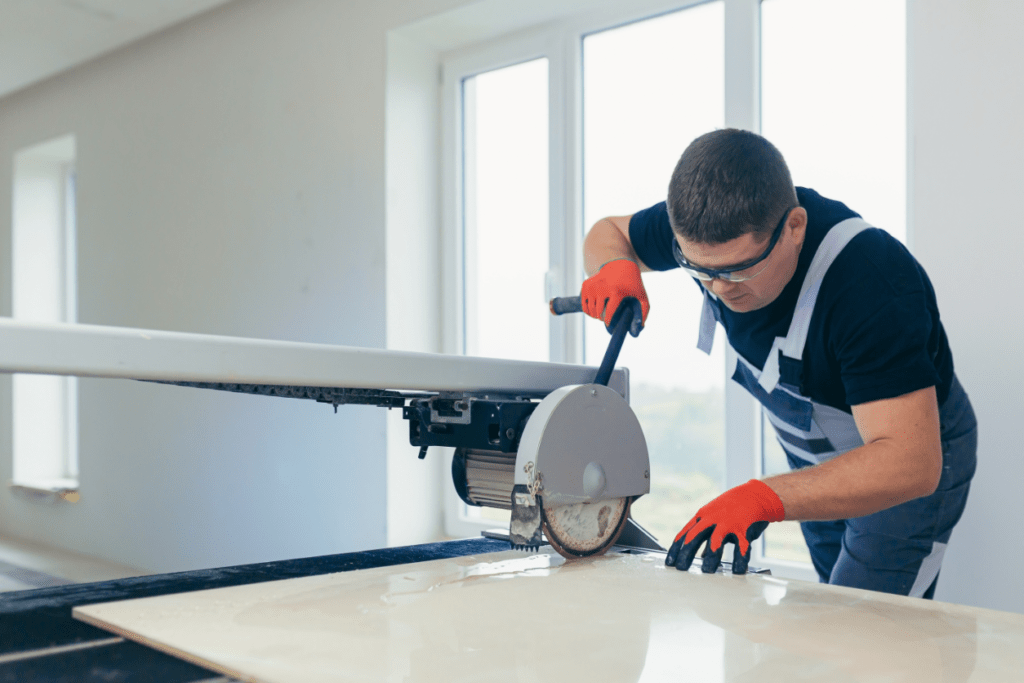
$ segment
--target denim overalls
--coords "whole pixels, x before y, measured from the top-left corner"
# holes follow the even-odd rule
[[[946,546],[965,505],[976,462],[977,424],[966,393],[954,375],[948,397],[940,407],[943,472],[936,492],[868,516],[845,520],[800,523],[815,568],[822,582],[931,599]],[[871,225],[857,217],[833,225],[816,251],[802,285],[787,336],[775,340],[762,371],[738,354],[733,378],[762,404],[767,419],[771,422],[792,469],[819,464],[864,445],[851,413],[818,403],[799,393],[798,381],[787,382],[787,378],[798,377],[811,318],[825,273],[848,242]],[[710,353],[716,326],[713,295],[705,287],[698,348]]]

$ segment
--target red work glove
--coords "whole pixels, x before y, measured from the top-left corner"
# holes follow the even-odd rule
[[[636,262],[626,258],[611,260],[604,264],[595,275],[584,281],[581,291],[581,299],[583,312],[592,317],[602,320],[606,327],[610,326],[615,313],[624,298],[635,297],[640,303],[644,325],[651,306],[642,282],[640,269]]]
[[[707,545],[702,555],[702,573],[715,573],[719,567],[725,543],[735,543],[737,547],[734,553],[732,568],[734,574],[746,574],[750,556],[750,542],[758,538],[770,522],[782,521],[785,517],[784,505],[776,493],[765,483],[759,480],[751,480],[746,483],[728,490],[701,508],[677,536],[666,557],[666,564],[681,570],[688,570],[699,547],[707,540]]]

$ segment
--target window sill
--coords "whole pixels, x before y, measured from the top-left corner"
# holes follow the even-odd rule
[[[80,501],[80,494],[77,480],[71,479],[57,479],[33,482],[9,482],[9,488],[16,496],[35,502],[47,504],[76,503]]]

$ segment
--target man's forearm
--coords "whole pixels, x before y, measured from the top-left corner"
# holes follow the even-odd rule
[[[892,443],[883,441],[867,444],[822,464],[771,477],[764,480],[776,493],[783,502],[786,520],[804,521],[845,519],[865,516],[931,493],[934,489],[933,477],[915,461],[902,458]]]
[[[941,428],[935,388],[931,386],[899,396],[853,406],[851,410],[864,445],[820,465],[765,479],[783,502],[787,520],[830,520],[854,518],[874,513],[916,498],[931,494],[938,485],[942,470]]]
[[[612,260],[625,257],[633,260],[640,264],[642,270],[647,270],[640,262],[629,241],[625,236],[624,231],[628,231],[628,218],[611,217],[603,219],[597,222],[588,233],[584,242],[584,269],[587,275],[591,276],[595,273],[606,263]]]

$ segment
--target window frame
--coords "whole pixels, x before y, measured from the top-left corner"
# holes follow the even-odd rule
[[[443,306],[442,352],[453,354],[464,353],[463,268],[462,80],[484,72],[543,57],[549,60],[549,269],[546,282],[546,297],[577,293],[583,281],[582,244],[587,227],[583,223],[583,39],[589,35],[717,0],[642,0],[627,7],[597,9],[442,53],[438,56],[441,68],[442,274],[441,290]],[[721,0],[724,11],[725,126],[760,132],[760,0]],[[761,475],[762,445],[761,411],[754,398],[729,379],[737,358],[730,348],[725,359],[725,484],[728,489]],[[583,318],[579,316],[561,316],[550,320],[550,361],[582,364],[584,356]],[[445,531],[452,536],[474,535],[499,523],[465,515],[466,508],[449,483],[445,480],[444,505]],[[754,544],[751,562],[781,576],[817,581],[812,565],[764,557],[762,541]]]
[[[558,76],[561,51],[557,35],[547,30],[533,30],[514,34],[479,47],[455,50],[441,58],[442,122],[442,234],[442,290],[443,312],[442,351],[459,355],[466,353],[466,316],[464,290],[466,275],[464,255],[466,251],[465,215],[464,136],[465,129],[463,99],[465,80],[479,74],[542,58],[548,58],[549,128],[549,264],[546,294],[563,289],[551,264],[559,263],[567,253],[565,230],[557,227],[567,225],[561,218],[564,202],[560,200],[562,193],[556,190],[564,155],[554,153],[562,150],[563,132],[557,124],[564,99],[560,97],[563,86]],[[450,536],[470,536],[501,525],[498,521],[484,519],[467,514],[467,508],[448,481],[444,481],[444,529]],[[565,331],[569,316],[553,320],[549,329],[549,359],[566,361],[567,355],[563,353]],[[453,449],[444,448],[446,462],[452,457]]]
[[[587,35],[701,5],[713,0],[651,0],[623,8],[603,8],[508,34],[485,43],[456,48],[440,55],[441,77],[442,261],[442,351],[453,354],[463,354],[465,334],[464,287],[464,208],[462,81],[474,75],[546,56],[549,67],[549,269],[546,282],[546,296],[578,292],[583,280],[582,244],[586,229],[583,223],[583,40]],[[759,0],[722,0],[725,10],[725,125],[757,130],[759,119],[758,68]],[[754,400],[726,381],[726,487],[733,486],[755,475],[760,457]],[[581,316],[561,316],[550,320],[550,361],[582,363],[584,358],[584,330]],[[445,481],[444,504],[445,531],[452,536],[473,535],[496,524],[465,515],[465,505]]]
[[[443,313],[442,348],[445,353],[463,354],[465,315],[463,308],[464,209],[462,80],[477,74],[546,56],[549,66],[549,268],[546,285],[546,296],[578,292],[583,280],[582,244],[586,229],[583,223],[583,40],[587,35],[689,8],[716,0],[640,2],[630,7],[597,10],[509,34],[484,43],[463,47],[441,54],[442,188],[442,289]],[[725,20],[725,125],[757,131],[759,124],[759,0],[723,0]],[[726,381],[726,487],[731,487],[757,475],[760,457],[755,401],[733,383]],[[550,324],[550,361],[581,363],[584,357],[583,319],[578,316],[553,317]],[[444,497],[446,533],[454,536],[473,535],[496,524],[465,515],[465,506],[446,481]],[[730,352],[725,366],[736,361]]]

